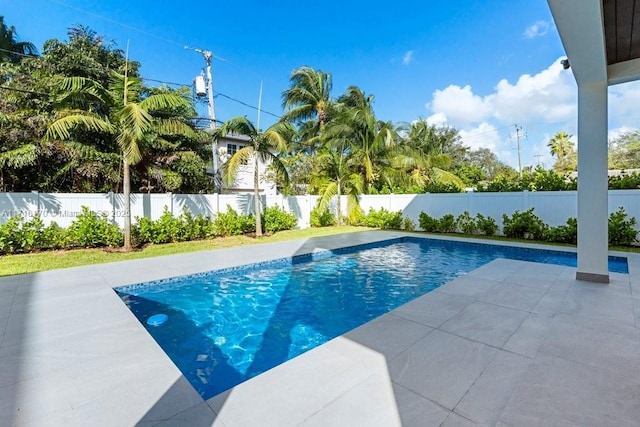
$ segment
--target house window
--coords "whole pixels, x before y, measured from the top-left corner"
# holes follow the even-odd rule
[[[229,156],[229,158],[233,156],[238,150],[242,148],[242,146],[235,144],[227,144],[227,153]],[[244,160],[240,162],[242,165],[246,165],[249,163],[245,160]]]

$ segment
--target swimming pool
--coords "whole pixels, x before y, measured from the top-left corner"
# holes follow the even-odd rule
[[[576,256],[571,253],[409,237],[379,243],[322,252],[269,262],[116,288],[118,294],[200,394],[207,399],[416,298],[463,274],[497,258],[508,258],[575,266]],[[626,273],[626,258],[610,258],[610,271]],[[146,323],[156,314],[166,314],[167,320],[156,327]]]

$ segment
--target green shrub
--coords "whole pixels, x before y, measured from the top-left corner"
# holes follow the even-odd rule
[[[240,235],[255,231],[255,219],[253,215],[242,215],[237,213],[231,206],[227,205],[227,213],[218,213],[213,221],[213,234],[217,236],[221,236]]]
[[[156,233],[155,230],[155,225],[154,221],[145,217],[141,218],[137,217],[135,219],[135,223],[132,227],[132,238],[133,242],[137,245],[142,245],[154,242]]]
[[[164,206],[163,214],[153,223],[154,239],[150,242],[157,244],[183,241],[186,240],[186,235],[187,233],[180,219],[175,217],[169,212],[168,207]]]
[[[635,228],[636,222],[636,218],[634,217],[627,219],[627,214],[622,206],[617,211],[610,214],[608,222],[608,226],[609,244],[616,246],[628,246],[637,241],[637,232]]]
[[[20,215],[12,216],[6,223],[0,225],[0,253],[4,254],[7,253],[15,253],[21,250],[21,226],[24,218]]]
[[[63,249],[67,247],[68,243],[68,231],[59,226],[56,222],[52,222],[42,231],[42,244],[39,249]]]
[[[106,214],[98,215],[86,206],[82,206],[82,211],[71,224],[68,230],[69,241],[72,246],[88,247],[113,246],[118,246],[122,244],[123,240],[123,236],[122,232],[117,225],[110,223]]]
[[[383,208],[377,211],[371,208],[368,213],[360,219],[360,224],[369,227],[387,229],[400,229],[402,224],[402,211],[391,212]]]
[[[452,183],[446,183],[430,182],[425,185],[422,192],[427,193],[460,193],[465,190]]]
[[[278,206],[274,206],[272,207],[265,207],[261,217],[263,226],[265,232],[272,233],[279,231],[293,229],[297,223],[297,219],[295,215],[286,211]]]
[[[507,237],[537,240],[542,240],[545,232],[548,227],[541,219],[534,214],[534,208],[531,208],[524,212],[515,211],[511,217],[505,214],[503,216],[503,232]]]
[[[479,212],[476,216],[476,220],[477,228],[482,234],[489,236],[495,235],[498,230],[498,226],[495,219],[491,217],[485,217],[481,214]]]
[[[322,210],[317,206],[312,209],[310,216],[310,223],[312,227],[321,227],[332,226],[336,224],[336,216],[327,209]]]
[[[469,212],[465,211],[463,214],[459,215],[456,219],[456,228],[460,231],[465,234],[475,234],[477,231],[477,224],[475,218],[470,216]]]
[[[572,217],[568,219],[566,225],[557,226],[548,228],[545,233],[544,239],[551,242],[556,242],[573,244],[577,244],[577,219]]]
[[[424,212],[421,212],[419,216],[419,224],[421,229],[427,232],[434,232],[438,230],[438,220],[435,218],[430,216]]]
[[[406,231],[414,231],[415,229],[415,222],[410,218],[406,217],[404,218],[403,219],[401,229],[405,230]]]
[[[456,231],[456,223],[454,215],[450,214],[446,214],[438,220],[438,224],[437,231],[444,233],[452,233]]]

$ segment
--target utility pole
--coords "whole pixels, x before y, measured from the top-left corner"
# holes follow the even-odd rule
[[[194,48],[193,50],[203,55],[206,63],[206,67],[208,106],[209,125],[208,129],[210,134],[216,127],[215,110],[214,103],[212,70],[211,65],[213,54],[211,51]],[[212,165],[212,172],[214,183],[214,191],[219,192],[221,185],[221,180],[219,176],[219,168],[218,143],[216,139],[212,137],[212,154],[213,158]],[[189,47],[185,45],[185,49],[189,49]]]
[[[523,175],[522,170],[521,159],[520,138],[520,132],[522,129],[522,127],[516,124],[515,126],[517,147],[518,158],[519,174],[521,179]]]
[[[540,164],[540,158],[544,156],[540,154],[537,154],[533,156],[536,157],[537,161],[537,165],[539,168]]]

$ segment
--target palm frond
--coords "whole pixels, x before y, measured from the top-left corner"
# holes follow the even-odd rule
[[[192,138],[196,136],[196,133],[193,128],[186,123],[180,120],[176,119],[160,119],[155,121],[153,128],[158,134],[165,135],[183,135],[187,137]]]
[[[80,129],[98,132],[110,133],[114,133],[115,131],[114,127],[108,119],[84,113],[77,113],[75,114],[68,115],[57,120],[48,127],[44,137],[45,140],[60,139],[69,139],[73,130]]]
[[[157,111],[170,110],[176,108],[192,108],[192,101],[179,95],[169,94],[156,94],[148,97],[139,103],[140,107],[148,111]]]
[[[17,169],[35,164],[38,157],[38,150],[36,146],[32,144],[27,144],[13,150],[2,152],[0,154],[0,167],[3,168]]]
[[[251,158],[255,152],[253,145],[247,145],[238,150],[227,162],[223,164],[222,168],[222,176],[226,183],[230,185],[234,182],[235,178],[240,167],[248,163]]]

